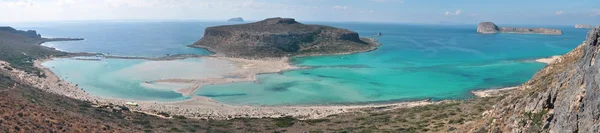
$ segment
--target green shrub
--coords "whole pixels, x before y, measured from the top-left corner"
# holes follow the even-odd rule
[[[274,121],[276,126],[281,127],[289,127],[295,124],[296,119],[293,118],[288,116],[286,117],[275,118],[273,119]]]

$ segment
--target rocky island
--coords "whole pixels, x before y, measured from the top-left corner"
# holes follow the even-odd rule
[[[221,56],[245,58],[272,58],[298,56],[335,54],[344,54],[358,52],[368,51],[376,49],[379,44],[374,39],[360,38],[358,33],[345,29],[336,28],[331,26],[313,25],[302,24],[291,18],[270,18],[265,20],[253,23],[245,24],[222,26],[210,27],[206,28],[203,38],[190,46],[204,48],[216,54]]]
[[[492,22],[482,22],[478,24],[477,32],[480,33],[486,34],[501,33],[507,33],[526,34],[538,34],[557,35],[562,35],[562,31],[557,29],[539,28],[521,28],[503,27],[499,27]]]
[[[576,24],[575,27],[576,28],[590,29],[594,27],[593,26],[588,24]]]
[[[232,18],[228,20],[226,21],[228,22],[244,22],[244,19],[241,17],[234,17],[236,18]]]

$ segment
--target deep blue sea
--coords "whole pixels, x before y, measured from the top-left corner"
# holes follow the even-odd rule
[[[294,105],[378,102],[432,99],[436,100],[451,99],[464,99],[472,97],[469,91],[478,89],[499,88],[518,85],[530,79],[534,73],[546,65],[534,62],[530,60],[564,54],[583,42],[587,29],[575,29],[571,26],[509,25],[515,27],[541,27],[562,29],[564,34],[560,36],[548,35],[502,34],[476,34],[476,25],[433,25],[411,24],[353,23],[307,22],[311,24],[320,24],[349,29],[357,32],[363,37],[374,37],[383,45],[375,51],[346,55],[305,57],[292,59],[292,63],[299,66],[309,66],[313,68],[258,75],[258,81],[206,86],[196,91],[196,95],[209,97],[224,103],[238,105]],[[202,49],[186,47],[202,37],[204,28],[211,26],[233,24],[222,22],[206,22],[186,21],[184,22],[98,22],[42,23],[16,27],[20,29],[35,29],[45,37],[81,37],[87,40],[74,42],[53,42],[44,45],[71,52],[96,52],[107,53],[111,55],[157,57],[169,54],[200,54],[205,55],[210,53]],[[153,100],[179,100],[188,98],[167,89],[150,89],[146,86],[140,85],[140,77],[127,77],[133,73],[119,74],[118,72],[149,61],[131,60],[104,60],[103,66],[90,67],[85,69],[73,69],[77,66],[95,65],[75,60],[66,59],[45,64],[67,81],[77,83],[93,95],[130,99]],[[65,77],[76,72],[79,78]],[[373,36],[379,32],[383,33],[381,37]],[[200,75],[204,71],[195,71]],[[120,78],[110,78],[116,75]],[[100,82],[97,77],[103,77]],[[179,71],[175,69],[166,71]]]

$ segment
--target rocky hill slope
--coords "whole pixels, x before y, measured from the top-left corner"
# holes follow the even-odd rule
[[[558,35],[562,35],[562,31],[557,29],[537,28],[519,28],[503,27],[499,27],[492,22],[481,22],[478,26],[477,32],[480,33],[488,34],[497,33],[508,33],[527,34],[541,34]]]
[[[551,64],[539,72],[529,81],[521,86],[500,102],[496,104],[494,109],[490,110],[479,126],[472,131],[481,132],[561,132],[600,132],[600,97],[600,64],[600,31],[600,27],[590,30],[585,41],[585,42],[572,51],[562,56],[558,61]]]
[[[204,48],[219,55],[232,57],[251,58],[262,58],[311,55],[332,54],[340,54],[374,50],[378,45],[374,40],[359,37],[358,33],[345,29],[336,28],[328,26],[302,24],[290,18],[270,18],[265,20],[253,23],[236,25],[210,27],[206,28],[205,33],[203,38],[191,46]]]

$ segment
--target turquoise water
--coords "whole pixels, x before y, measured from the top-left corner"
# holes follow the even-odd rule
[[[198,95],[207,96],[229,104],[274,105],[351,103],[428,99],[438,100],[447,99],[463,99],[473,97],[469,94],[469,90],[516,86],[530,79],[535,72],[543,68],[546,64],[531,62],[526,60],[551,56],[565,53],[581,43],[587,31],[572,28],[556,27],[565,30],[565,34],[560,36],[505,34],[482,35],[476,33],[475,25],[436,26],[432,25],[396,25],[330,24],[339,27],[348,28],[359,32],[362,36],[371,35],[381,31],[385,36],[378,37],[379,42],[383,44],[379,49],[371,52],[348,55],[325,56],[296,58],[292,62],[297,65],[314,67],[314,69],[297,70],[274,74],[259,75],[259,82],[249,82],[207,86],[197,91]]]
[[[101,61],[79,60],[72,58],[60,58],[42,63],[43,66],[50,69],[61,78],[76,85],[90,94],[103,97],[123,99],[131,99],[161,101],[174,101],[187,99],[188,97],[174,91],[175,90],[188,87],[191,84],[177,84],[155,83],[151,81],[163,79],[197,79],[221,77],[234,69],[230,62],[222,60],[214,61],[216,60],[192,58],[183,60],[163,61],[153,61],[138,59],[102,59]],[[219,64],[220,66],[216,67],[212,64]]]
[[[566,53],[582,42],[587,31],[583,29],[574,29],[569,26],[517,26],[521,27],[541,27],[558,28],[564,30],[564,36],[506,34],[498,34],[484,35],[476,33],[476,25],[431,25],[397,24],[338,23],[311,22],[315,24],[321,24],[350,29],[358,32],[362,37],[372,37],[378,32],[382,32],[384,36],[376,37],[383,46],[372,52],[347,55],[325,56],[296,58],[291,61],[296,65],[313,67],[309,69],[303,69],[271,74],[258,75],[258,81],[206,86],[197,90],[196,95],[206,96],[225,103],[239,105],[278,105],[323,104],[378,102],[429,99],[440,100],[445,99],[463,99],[472,97],[468,92],[475,89],[498,88],[518,85],[528,80],[537,71],[543,68],[546,64],[531,62],[532,59],[547,57]],[[83,37],[89,40],[82,42],[60,42],[52,45],[58,49],[77,52],[99,52],[130,56],[162,56],[166,54],[207,54],[205,50],[185,47],[201,38],[204,26],[229,24],[228,23],[206,22],[133,22],[127,23],[71,24],[49,24],[42,27],[41,34],[60,37]],[[123,98],[119,93],[137,93],[135,97],[124,97],[131,99],[149,99],[178,100],[187,98],[171,91],[152,89],[142,87],[128,90],[118,85],[104,86],[110,84],[86,82],[101,79],[97,74],[115,72],[137,63],[109,63],[110,69],[102,69],[91,67],[84,69],[74,69],[70,62],[81,62],[76,60],[66,61],[63,65],[55,65],[53,71],[68,71],[68,73],[83,71],[95,71],[82,73],[82,78],[66,78],[71,82],[77,81],[84,89],[94,95],[111,95]],[[141,80],[121,74],[119,81],[138,85]],[[97,26],[91,30],[85,28],[91,25]],[[90,65],[88,61],[77,65]],[[129,34],[121,33],[126,30]],[[121,30],[115,30],[117,26]],[[136,62],[128,60],[124,62]]]

